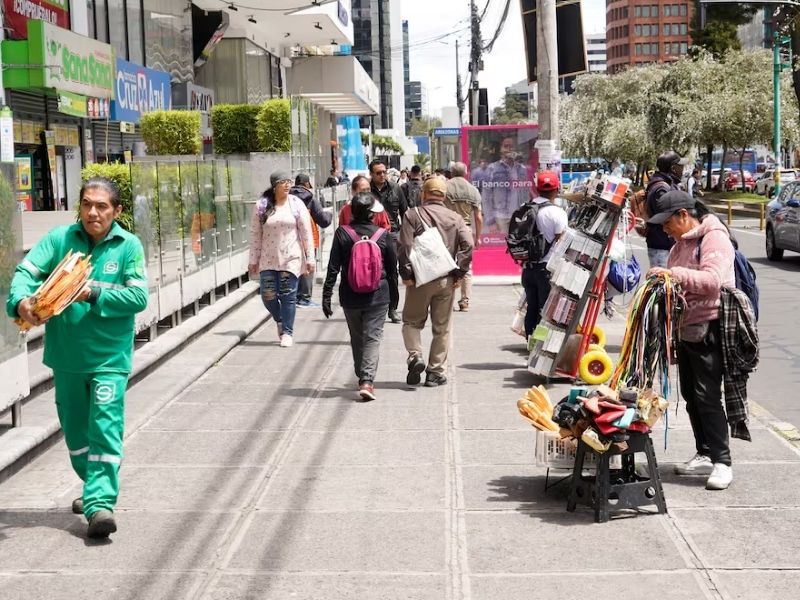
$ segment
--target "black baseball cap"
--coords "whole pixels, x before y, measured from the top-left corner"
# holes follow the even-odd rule
[[[670,190],[656,200],[656,204],[659,209],[659,211],[648,219],[646,223],[657,225],[661,225],[670,218],[673,214],[682,209],[692,209],[696,206],[696,201],[689,193],[679,190]]]
[[[310,184],[310,176],[306,173],[301,172],[296,176],[295,181],[295,185],[298,186]]]

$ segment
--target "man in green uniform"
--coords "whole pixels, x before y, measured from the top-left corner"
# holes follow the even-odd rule
[[[104,538],[117,530],[113,512],[118,495],[124,421],[124,395],[132,363],[134,328],[134,314],[146,308],[148,289],[143,249],[139,240],[114,221],[122,211],[117,186],[108,179],[97,177],[87,181],[81,190],[80,223],[51,230],[29,253],[16,269],[7,301],[7,311],[10,317],[19,317],[33,325],[41,325],[42,321],[32,311],[31,296],[70,249],[91,256],[92,272],[91,279],[76,301],[59,315],[47,320],[43,363],[53,369],[57,411],[74,470],[84,482],[83,495],[72,503],[72,511],[88,518],[88,537]]]

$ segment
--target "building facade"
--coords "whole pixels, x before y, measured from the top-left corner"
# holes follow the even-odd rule
[[[765,8],[758,11],[754,16],[751,22],[738,27],[737,33],[743,50],[768,49],[772,49],[772,29],[769,24],[770,11]]]
[[[664,0],[658,2],[635,0],[611,0],[607,2],[606,19],[607,69],[609,73],[617,72],[628,66],[638,66],[649,63],[670,61],[687,54],[691,41],[689,25],[693,12],[693,3],[685,1],[676,3]]]
[[[606,73],[607,67],[607,55],[606,36],[602,33],[596,34],[587,34],[585,37],[585,44],[587,56],[587,65],[589,73]]]
[[[400,50],[403,46],[403,27],[400,15],[400,0],[352,0],[353,35],[354,39],[353,54],[378,87],[380,112],[375,118],[375,127],[381,129],[404,129],[405,111],[405,91],[404,78],[399,75],[404,72],[403,54]]]
[[[406,115],[406,130],[407,135],[410,126],[411,120],[415,118],[419,119],[428,114],[428,108],[426,104],[426,90],[420,81],[410,81],[406,88],[406,99],[405,103]]]

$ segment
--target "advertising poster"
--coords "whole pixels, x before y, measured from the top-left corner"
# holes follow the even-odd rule
[[[538,130],[537,125],[499,125],[466,127],[461,127],[462,160],[467,164],[472,183],[480,190],[484,223],[479,247],[474,254],[473,268],[475,275],[511,275],[520,273],[520,269],[506,252],[506,236],[511,217],[517,208],[535,194],[534,181],[539,160],[536,145]]]
[[[36,144],[37,142],[34,131],[34,123],[31,121],[23,121],[21,126],[22,128],[22,143],[29,144]]]
[[[61,191],[59,185],[59,176],[57,166],[56,154],[55,131],[46,130],[45,133],[45,138],[47,150],[48,162],[53,189],[53,194],[56,200],[56,207],[61,196]]]
[[[9,39],[23,40],[27,38],[27,21],[32,20],[41,20],[65,29],[70,29],[69,0],[4,0],[5,26]]]
[[[117,58],[116,60],[115,99],[111,104],[111,120],[138,123],[142,114],[158,110],[167,110],[172,109],[171,77],[168,73],[148,68]]]
[[[19,192],[30,192],[32,188],[32,159],[31,155],[23,155],[15,157],[17,179],[17,183],[16,187]]]

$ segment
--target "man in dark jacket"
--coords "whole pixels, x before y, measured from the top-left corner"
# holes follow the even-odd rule
[[[400,232],[398,250],[400,275],[406,287],[406,297],[403,312],[403,339],[408,355],[408,367],[407,384],[415,385],[421,382],[421,373],[427,369],[423,358],[421,334],[429,315],[432,327],[432,339],[429,354],[425,386],[432,387],[446,384],[445,370],[448,351],[454,291],[471,266],[474,243],[472,233],[461,215],[444,205],[447,189],[445,180],[434,176],[423,185],[422,206],[408,211]],[[414,238],[426,231],[423,223],[436,228],[457,265],[457,269],[445,276],[416,287],[415,277],[409,256],[414,244]]]
[[[371,180],[371,190],[385,208],[392,226],[392,236],[396,243],[402,218],[408,207],[406,200],[399,185],[387,180],[387,167],[382,161],[375,159],[369,165]],[[397,312],[399,304],[399,293],[398,284],[396,278],[389,281],[390,289],[390,303],[388,317],[394,323],[400,323],[401,319]]]
[[[311,215],[315,252],[319,247],[319,228],[327,228],[332,223],[332,212],[324,210],[318,199],[313,196],[313,188],[309,175],[305,173],[299,173],[296,177],[294,186],[289,192],[303,201]],[[313,288],[314,274],[305,274],[300,276],[298,284],[297,307],[307,307],[320,306],[311,300]]]
[[[681,157],[672,150],[659,156],[656,163],[656,171],[649,181],[646,190],[646,204],[650,215],[661,213],[660,199],[665,193],[671,190],[677,190],[683,174],[683,166]],[[665,233],[661,225],[649,224],[647,228],[646,242],[650,267],[659,267],[666,268],[669,252],[675,241]]]
[[[415,165],[411,168],[408,180],[400,186],[406,200],[407,207],[410,208],[420,205],[422,186],[423,183],[421,169],[418,165]]]

